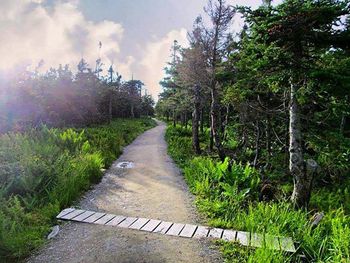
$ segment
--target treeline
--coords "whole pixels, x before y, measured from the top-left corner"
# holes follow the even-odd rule
[[[222,163],[227,157],[232,165],[233,161],[247,162],[258,170],[262,181],[262,190],[283,182],[293,183],[290,199],[296,207],[308,207],[312,187],[333,187],[344,186],[349,181],[350,159],[350,106],[349,102],[350,88],[350,60],[349,51],[350,35],[349,2],[329,0],[314,1],[287,0],[278,5],[272,5],[270,1],[266,1],[256,10],[243,6],[231,6],[224,0],[210,0],[205,10],[212,24],[207,25],[200,16],[196,19],[192,30],[189,34],[190,48],[181,48],[175,40],[173,48],[173,58],[166,70],[167,76],[160,82],[164,89],[156,106],[157,113],[172,121],[174,126],[179,122],[185,127],[190,120],[192,128],[192,145],[196,154],[216,152]],[[233,32],[231,26],[234,15],[243,15],[245,23],[240,32]],[[207,144],[200,140],[200,135],[206,133],[206,127],[209,127],[210,139]]]
[[[65,127],[69,126],[82,127],[87,125],[104,123],[118,117],[127,118],[138,117],[142,115],[153,115],[153,111],[154,101],[150,95],[142,95],[142,87],[144,84],[139,80],[134,80],[122,81],[121,76],[113,70],[112,65],[108,71],[108,75],[104,77],[100,76],[102,71],[101,67],[102,65],[101,61],[97,59],[96,69],[92,70],[83,58],[78,64],[76,73],[72,72],[68,65],[64,66],[60,66],[56,69],[52,68],[44,74],[39,74],[37,71],[33,72],[24,71],[19,73],[11,78],[7,78],[0,83],[0,132],[4,132],[12,130],[16,131],[20,131],[43,124],[53,127]]]

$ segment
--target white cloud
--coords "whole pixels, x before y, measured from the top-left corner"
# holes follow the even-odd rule
[[[164,77],[164,68],[171,59],[171,53],[170,51],[173,44],[174,40],[177,40],[179,44],[183,47],[188,47],[187,34],[187,30],[183,28],[182,29],[170,31],[167,35],[160,39],[157,39],[147,43],[144,49],[144,54],[137,68],[136,72],[137,76],[136,77],[141,79],[146,85],[148,92],[152,94],[156,100],[161,88],[158,82]]]
[[[12,68],[21,68],[26,64],[33,70],[42,59],[45,63],[39,68],[43,71],[51,67],[56,67],[60,64],[69,64],[74,71],[80,59],[84,57],[93,69],[96,60],[100,55],[106,71],[112,63],[115,70],[122,75],[124,80],[129,79],[133,73],[136,79],[140,79],[145,83],[149,92],[155,99],[160,91],[159,82],[165,74],[163,70],[171,55],[170,49],[175,39],[183,46],[187,46],[187,32],[184,28],[171,31],[163,37],[152,36],[149,41],[142,47],[141,54],[137,59],[132,55],[125,53],[121,55],[120,44],[123,37],[124,29],[121,24],[106,20],[97,22],[89,21],[78,8],[78,0],[60,0],[51,5],[45,4],[45,0],[1,0],[0,11],[0,30],[1,34],[0,43],[0,71],[7,72]],[[103,43],[99,53],[99,41]]]
[[[93,22],[86,19],[82,13],[78,9],[78,1],[74,0],[66,1],[58,1],[50,8],[44,5],[42,0],[1,0],[0,11],[1,15],[0,20],[0,30],[1,34],[0,43],[0,70],[5,70],[23,64],[30,64],[33,68],[42,58],[45,63],[43,67],[44,70],[52,66],[58,66],[58,64],[70,64],[73,69],[82,56],[87,60],[91,67],[94,67],[95,61],[99,55],[98,44],[100,40],[103,43],[100,55],[105,64],[114,63],[120,64],[120,70],[122,74],[129,74],[129,67],[133,60],[133,57],[128,57],[124,64],[118,61],[120,51],[119,44],[123,36],[124,29],[120,24],[110,21]]]

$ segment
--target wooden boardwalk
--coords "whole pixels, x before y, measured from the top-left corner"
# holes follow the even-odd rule
[[[293,240],[288,237],[278,237],[240,231],[217,228],[212,228],[204,226],[199,226],[191,224],[184,224],[144,218],[130,217],[123,216],[72,208],[67,208],[60,212],[56,219],[68,220],[85,223],[97,224],[131,229],[156,233],[173,236],[177,236],[185,238],[212,238],[221,239],[238,243],[245,246],[258,247],[266,247],[271,249],[287,251],[288,252],[296,252]]]

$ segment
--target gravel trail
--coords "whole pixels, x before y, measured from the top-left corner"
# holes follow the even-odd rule
[[[167,154],[167,147],[164,136],[166,126],[163,122],[157,121],[157,126],[140,135],[133,143],[124,148],[124,152],[120,157],[105,174],[101,182],[83,196],[78,206],[87,210],[100,211],[128,216],[142,217],[182,223],[201,223],[193,204],[193,197],[190,193],[179,170]],[[220,255],[207,240],[198,240],[169,236],[122,228],[72,222],[68,222],[63,226],[58,235],[39,251],[30,258],[28,262],[71,262],[75,263],[106,262],[189,262],[193,263],[210,262],[222,262]],[[116,164],[123,161],[130,161],[134,163],[134,167],[130,169],[124,169],[116,168]]]

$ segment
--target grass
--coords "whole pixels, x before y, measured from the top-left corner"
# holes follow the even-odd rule
[[[56,223],[55,217],[60,210],[71,205],[93,184],[99,182],[102,176],[102,168],[108,168],[111,164],[122,152],[122,147],[128,144],[144,131],[154,126],[154,121],[150,119],[136,119],[132,120],[118,119],[107,125],[101,125],[83,129],[50,129],[44,126],[22,133],[9,133],[0,135],[0,261],[7,261],[12,262],[22,259],[45,242],[45,238],[52,225]]]
[[[325,216],[317,227],[311,227],[310,220],[313,212],[294,209],[283,194],[285,189],[290,189],[290,185],[280,185],[277,190],[281,193],[277,200],[266,202],[259,202],[260,180],[260,174],[248,164],[234,163],[231,170],[228,169],[227,162],[222,163],[205,153],[201,156],[195,156],[191,147],[190,131],[183,128],[167,126],[166,138],[169,146],[169,153],[182,170],[186,180],[191,190],[196,196],[196,205],[201,212],[207,216],[210,226],[229,228],[279,236],[288,236],[299,242],[297,254],[292,254],[270,250],[266,247],[254,249],[240,246],[237,244],[220,241],[219,243],[226,262],[301,262],[298,254],[304,254],[307,262],[350,262],[350,224],[348,196],[348,189],[344,186],[336,190],[319,187],[315,190],[310,204],[314,210],[325,212]],[[204,147],[206,144],[207,135],[203,135],[201,140]]]

